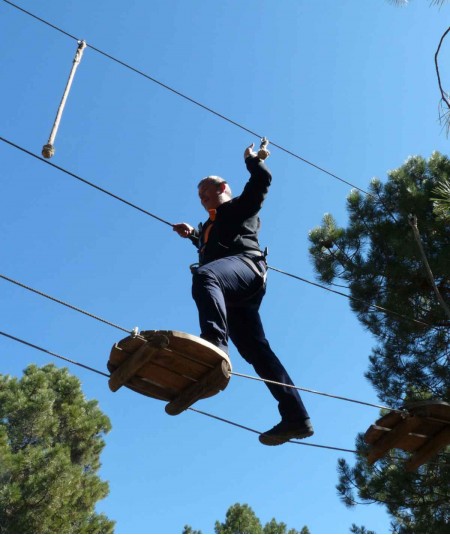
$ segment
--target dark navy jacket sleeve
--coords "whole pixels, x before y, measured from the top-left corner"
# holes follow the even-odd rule
[[[238,214],[243,218],[247,218],[255,215],[259,212],[266,197],[271,183],[272,177],[270,172],[263,161],[256,157],[248,157],[245,161],[247,169],[250,173],[250,178],[245,186],[241,195],[237,198],[235,203]]]
[[[258,235],[260,227],[259,212],[267,195],[272,178],[270,172],[262,160],[256,157],[248,157],[245,162],[247,168],[250,173],[250,177],[241,194],[224,203],[218,207],[215,220],[212,225],[209,220],[198,234],[199,258],[200,263],[204,264],[219,258],[240,254],[257,255],[260,248],[258,240]],[[204,243],[203,238],[204,230],[209,226],[211,226],[207,243]],[[192,236],[191,241],[195,244],[195,237]]]

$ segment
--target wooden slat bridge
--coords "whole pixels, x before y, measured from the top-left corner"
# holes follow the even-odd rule
[[[413,454],[405,466],[406,471],[410,472],[415,470],[434,456],[442,449],[450,444],[450,404],[442,401],[425,401],[408,404],[403,407],[405,413],[391,412],[385,415],[367,430],[364,437],[365,441],[371,446],[368,455],[368,461],[372,464],[379,459],[392,448],[402,449]]]
[[[227,354],[212,344],[196,336],[176,331],[143,331],[139,334],[126,337],[113,346],[107,365],[110,372],[109,387],[114,393],[123,385],[141,394],[157,399],[169,402],[164,409],[171,415],[179,414],[197,401],[217,394],[227,386],[231,375],[231,363]]]

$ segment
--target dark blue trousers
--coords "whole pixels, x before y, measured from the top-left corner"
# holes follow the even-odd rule
[[[198,268],[193,275],[192,294],[198,308],[201,333],[201,337],[228,353],[228,339],[230,338],[243,358],[254,367],[255,371],[261,378],[293,385],[291,378],[271,348],[266,338],[259,314],[259,308],[265,293],[265,286],[262,276],[258,275],[240,256],[231,256],[213,261]],[[265,383],[277,401],[282,420],[295,421],[310,418],[296,389]],[[264,261],[260,261],[258,265],[265,271]]]

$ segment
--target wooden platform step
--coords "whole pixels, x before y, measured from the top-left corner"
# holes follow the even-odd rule
[[[114,392],[125,386],[141,394],[157,399],[170,402],[164,407],[167,413],[173,415],[179,414],[200,399],[215,395],[226,387],[230,379],[231,365],[228,355],[212,344],[196,336],[176,331],[152,330],[154,331],[143,331],[139,334],[126,337],[113,346],[107,365],[110,372],[109,387]]]
[[[385,455],[390,449],[397,448],[414,453],[404,467],[408,471],[413,471],[433,457],[441,450],[450,444],[450,404],[442,401],[422,401],[403,406],[405,413],[391,412],[376,421],[366,432],[364,438],[366,443],[370,445],[368,460],[371,464]]]

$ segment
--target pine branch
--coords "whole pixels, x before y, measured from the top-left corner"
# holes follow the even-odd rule
[[[436,284],[435,279],[428,262],[423,246],[417,224],[417,217],[411,214],[408,220],[411,227],[413,231],[415,239],[418,245],[421,255],[427,274],[429,280],[432,286],[436,296],[439,302],[450,319],[450,309],[442,297]]]
[[[440,120],[445,122],[443,123],[447,125],[447,136],[450,128],[450,114],[449,116],[450,110],[450,102],[446,93],[443,89],[441,81],[440,73],[439,69],[438,60],[439,53],[443,42],[447,35],[450,31],[450,26],[444,33],[441,38],[435,55],[435,65],[438,83],[439,88],[441,95],[441,103],[449,109],[441,115]]]

